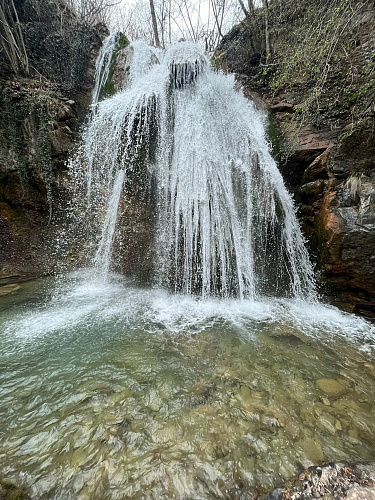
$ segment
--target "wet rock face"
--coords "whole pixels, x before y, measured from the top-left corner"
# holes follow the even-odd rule
[[[133,196],[130,200],[122,199],[119,209],[118,224],[118,228],[119,237],[115,244],[114,251],[116,255],[116,261],[117,271],[136,278],[140,283],[148,283],[151,277],[152,267],[152,246],[153,238],[152,225],[154,215],[148,203],[140,197]]]
[[[320,133],[300,137],[300,142],[291,160],[281,169],[290,187],[296,191],[305,229],[310,236],[316,251],[316,259],[338,300],[351,304],[351,311],[371,316],[375,316],[375,259],[374,255],[375,233],[375,153],[373,128],[375,124],[374,116],[353,128],[345,127],[336,138],[331,135],[331,141],[324,142]],[[306,166],[306,144],[312,144],[307,150],[313,156],[317,153],[316,158]],[[320,154],[316,144],[328,146]]]
[[[366,119],[362,124],[349,128],[345,127],[336,141],[311,163],[305,170],[303,176],[303,184],[298,190],[305,226],[309,233],[313,235],[318,252],[318,258],[326,277],[338,299],[351,305],[349,310],[369,316],[375,316],[375,259],[374,255],[375,235],[375,150],[373,146],[373,136],[370,119]]]
[[[54,201],[59,190],[59,177],[65,168],[65,162],[77,136],[78,123],[76,102],[57,92],[41,88],[37,83],[31,80],[21,86],[16,82],[3,82],[0,86],[0,209],[0,232],[1,236],[0,255],[0,271],[3,276],[26,273],[34,275],[43,267],[46,256],[43,250],[43,240],[48,230],[48,223],[56,208]]]
[[[375,317],[375,148],[374,65],[375,41],[374,36],[375,12],[372,6],[360,8],[351,19],[351,26],[338,42],[335,57],[330,61],[331,67],[318,98],[317,108],[301,120],[308,98],[314,90],[315,80],[304,76],[302,72],[296,75],[290,75],[286,85],[279,79],[275,88],[275,79],[280,72],[277,57],[268,67],[258,63],[256,56],[262,57],[262,48],[253,44],[255,29],[248,20],[232,31],[223,41],[220,55],[223,67],[236,72],[243,86],[255,89],[268,104],[271,120],[276,131],[273,138],[275,152],[279,159],[280,170],[289,189],[294,192],[305,232],[309,238],[311,251],[321,273],[328,294],[337,305],[342,304],[346,310]],[[287,30],[271,24],[270,30],[274,29],[272,42],[275,53],[286,44],[292,44],[292,52],[300,50],[288,37],[294,26],[306,34],[309,27],[292,17],[286,21]],[[312,5],[319,9],[319,4],[312,0]],[[303,5],[303,1],[299,0],[296,5]]]
[[[347,297],[354,303],[354,311],[373,316],[375,309],[375,258],[374,254],[375,242],[375,179],[364,175],[350,177],[335,186],[333,182],[329,182],[324,197],[321,211],[318,216],[318,222],[321,226],[323,238],[323,248],[326,252],[324,268],[327,275],[337,288],[347,292]]]
[[[131,83],[134,77],[131,73],[130,69],[136,55],[135,54],[134,45],[138,45],[138,47],[142,47],[143,51],[139,51],[143,57],[141,62],[144,66],[146,70],[159,63],[158,57],[156,55],[145,43],[139,41],[128,44],[119,50],[114,61],[112,78],[114,91],[115,93],[128,87]]]
[[[375,109],[373,114],[360,123],[349,124],[343,128],[337,146],[330,156],[329,163],[329,168],[331,175],[337,178],[346,178],[351,175],[359,173],[375,177]]]
[[[337,130],[315,130],[311,127],[304,127],[300,132],[291,155],[286,162],[280,165],[280,169],[289,188],[295,192],[304,228],[311,241],[317,263],[330,287],[330,291],[339,302],[346,303],[347,310],[375,317],[375,145],[375,114],[355,125],[349,125]],[[290,120],[290,110],[284,106],[274,104],[271,112],[282,130]]]
[[[86,115],[92,92],[95,61],[101,42],[101,32],[99,27],[84,33],[89,43],[85,58],[81,61],[79,81],[75,87],[64,81],[64,72],[69,65],[69,60],[65,60],[63,70],[59,73],[55,71],[47,74],[55,79],[49,80],[39,74],[20,79],[16,75],[0,73],[0,285],[19,281],[43,273],[51,268],[52,249],[48,242],[59,229],[57,225],[52,223],[58,210],[58,203],[64,196],[66,185],[66,162],[79,137],[79,129]],[[22,12],[22,29],[30,28],[35,20],[30,13]],[[31,43],[26,33],[26,44],[32,61],[42,57]],[[48,54],[43,56],[43,64],[48,64]],[[53,13],[49,22],[54,23]],[[47,28],[54,30],[52,25]]]

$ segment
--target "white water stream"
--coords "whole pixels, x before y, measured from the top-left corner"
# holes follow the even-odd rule
[[[106,38],[101,48],[96,62],[96,66],[95,85],[92,98],[92,106],[94,107],[98,102],[100,97],[100,93],[102,89],[107,81],[109,74],[112,58],[113,53],[119,38],[119,33],[114,33]]]
[[[314,299],[315,291],[313,272],[296,217],[292,199],[270,154],[264,127],[264,118],[242,94],[234,89],[234,78],[212,70],[207,59],[197,46],[183,42],[156,57],[154,51],[143,44],[137,43],[131,46],[130,77],[125,89],[100,103],[84,134],[83,147],[72,169],[78,169],[85,164],[87,193],[90,200],[87,217],[92,218],[107,206],[102,237],[94,263],[106,271],[110,269],[114,230],[121,196],[128,200],[127,178],[135,180],[154,199],[156,218],[153,253],[155,283],[173,290],[207,297],[211,295],[224,297],[233,296],[254,298],[264,294]],[[107,41],[109,55],[100,57],[107,63],[114,46]],[[125,172],[125,183],[115,182],[120,172]],[[106,72],[98,68],[98,80]],[[120,197],[120,183],[124,191]]]

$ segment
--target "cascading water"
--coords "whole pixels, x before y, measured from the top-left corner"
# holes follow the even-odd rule
[[[129,87],[100,103],[84,134],[83,145],[73,168],[85,165],[87,193],[89,200],[89,217],[102,221],[100,214],[104,206],[108,206],[101,231],[102,236],[94,261],[97,266],[108,270],[122,185],[126,198],[130,184],[138,183],[142,192],[146,192],[155,205],[156,219],[153,254],[154,266],[154,281],[159,285],[189,294],[250,297],[262,294],[278,295],[283,294],[311,299],[315,295],[313,272],[295,214],[293,202],[284,185],[280,174],[270,154],[261,114],[234,87],[234,78],[212,71],[207,59],[197,46],[184,42],[168,50],[159,64],[154,51],[141,43],[132,44]],[[98,65],[97,73],[99,81],[105,72]],[[99,93],[100,85],[97,81],[95,95]],[[106,64],[108,57],[100,56]],[[113,49],[109,40],[105,45]]]
[[[95,85],[92,98],[92,104],[93,106],[97,104],[99,100],[101,91],[103,87],[107,81],[109,75],[110,67],[112,60],[112,56],[119,38],[120,33],[113,33],[105,39],[96,62],[96,70]]]
[[[146,75],[154,65],[159,63],[163,55],[162,50],[149,46],[141,40],[132,42],[129,48],[129,53],[127,61],[129,62],[129,75],[128,82],[124,81],[124,84],[128,83],[130,84],[136,80]]]
[[[111,253],[119,204],[122,189],[125,176],[124,170],[121,170],[117,172],[113,187],[111,196],[108,205],[102,231],[99,247],[96,253],[94,261],[96,267],[102,271],[104,275],[108,273],[111,257]]]

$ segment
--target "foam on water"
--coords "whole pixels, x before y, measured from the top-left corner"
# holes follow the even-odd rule
[[[111,196],[107,208],[105,220],[102,229],[102,233],[98,249],[95,256],[94,263],[95,267],[100,270],[102,274],[106,275],[108,274],[111,257],[112,244],[115,231],[115,227],[119,205],[122,188],[125,178],[125,173],[123,170],[119,170],[115,178]]]
[[[28,339],[43,337],[54,333],[58,334],[84,326],[100,326],[107,322],[130,330],[145,329],[152,333],[195,334],[214,327],[223,327],[234,328],[248,339],[262,331],[262,325],[269,324],[291,325],[307,337],[315,338],[328,344],[340,337],[362,349],[375,350],[375,326],[363,319],[342,312],[335,307],[296,299],[272,299],[265,297],[255,301],[247,299],[240,301],[236,299],[201,298],[188,295],[172,294],[162,289],[148,289],[136,287],[120,276],[111,275],[109,279],[99,275],[94,276],[92,270],[82,270],[69,276],[66,281],[55,289],[50,300],[4,325],[6,336]]]
[[[152,68],[155,64],[159,64],[163,58],[163,54],[161,50],[153,47],[148,46],[147,44],[139,40],[131,43],[129,47],[129,52],[131,53],[131,57],[129,63],[129,84],[131,84],[136,80],[145,76]]]

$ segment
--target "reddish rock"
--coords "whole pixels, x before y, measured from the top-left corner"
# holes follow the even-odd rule
[[[328,156],[332,146],[329,146],[326,150],[315,159],[306,169],[304,173],[304,182],[311,182],[315,181],[319,179],[328,179],[327,164]]]
[[[327,276],[335,286],[343,298],[353,302],[357,311],[367,315],[372,315],[375,309],[375,181],[367,177],[354,182],[354,188],[350,179],[334,186],[335,181],[329,181],[317,223],[321,233],[321,250],[323,255],[324,267]]]

